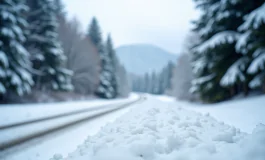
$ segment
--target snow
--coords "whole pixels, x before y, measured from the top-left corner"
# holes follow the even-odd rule
[[[8,60],[5,53],[2,51],[0,51],[0,60],[4,67],[7,67],[9,64]]]
[[[264,70],[265,64],[265,48],[261,48],[259,49],[258,49],[252,54],[257,57],[254,58],[254,59],[251,63],[248,69],[248,73],[252,74],[256,73],[260,70]]]
[[[202,72],[206,67],[209,63],[206,62],[208,61],[204,58],[201,58],[197,60],[192,63],[193,71],[194,74],[197,74]]]
[[[265,24],[265,2],[262,6],[253,11],[248,15],[247,16],[244,23],[239,27],[240,32],[241,31],[245,31],[251,28],[256,29],[257,29],[263,24]]]
[[[200,36],[203,36],[209,34],[212,30],[212,26],[214,22],[215,21],[211,19],[211,20],[208,21],[207,25],[198,32]]]
[[[0,159],[7,160],[49,160],[56,153],[61,153],[54,156],[57,157],[62,156],[66,157],[70,151],[71,152],[75,149],[86,140],[87,136],[92,136],[96,134],[101,128],[108,123],[112,122],[122,115],[129,111],[132,106],[127,108],[122,109],[95,119],[90,120],[77,126],[55,133],[49,136],[43,137],[44,138],[34,140],[26,144],[7,152],[0,152]]]
[[[88,137],[84,143],[66,157],[65,160],[86,160],[90,159],[95,160],[159,160],[190,160],[194,159],[199,160],[249,160],[264,160],[265,146],[264,148],[265,138],[265,125],[257,123],[250,126],[255,128],[248,134],[235,127],[216,120],[209,114],[203,114],[188,110],[178,105],[177,103],[161,101],[152,96],[148,96],[148,101],[135,105],[135,109],[125,114],[114,122],[107,125],[100,130],[96,135]],[[243,111],[247,108],[253,110],[255,103],[260,97],[249,103],[242,102],[243,106],[238,106],[237,111],[240,111],[238,107],[243,107]],[[63,156],[56,154],[51,160],[61,160]],[[241,122],[251,119],[249,114],[247,119],[241,115]],[[229,106],[225,108],[226,112],[223,116],[228,114]],[[265,96],[261,97],[264,103]],[[210,107],[216,110],[219,110],[215,107]],[[262,115],[260,113],[252,116]],[[261,117],[264,119],[264,112]],[[264,109],[259,111],[264,111]]]
[[[15,50],[16,48],[16,52],[23,55],[24,56],[29,56],[29,54],[27,50],[19,43],[15,40],[12,40],[10,44],[10,47],[14,48]]]
[[[248,98],[241,99],[224,102],[219,103],[215,104],[203,104],[193,103],[182,101],[175,101],[174,103],[179,106],[184,107],[186,109],[202,113],[203,114],[209,114],[218,120],[230,125],[237,127],[235,128],[240,128],[243,132],[251,133],[257,124],[261,123],[265,124],[265,116],[264,118],[265,110],[264,106],[265,100],[265,96],[263,95],[264,96],[259,96]]]
[[[240,35],[235,47],[237,52],[242,52],[240,53],[246,54],[248,52],[248,48],[247,50],[249,35],[250,37],[251,33],[252,32],[248,31]]]
[[[17,70],[20,75],[21,75],[22,79],[28,81],[26,82],[30,82],[28,83],[32,85],[34,84],[34,82],[30,73],[24,69],[22,68],[18,68]]]
[[[8,36],[10,38],[15,38],[15,35],[12,30],[8,28],[2,27],[1,30],[1,34],[5,35],[3,36]]]
[[[1,66],[0,71],[0,78],[2,78],[6,77],[6,73],[2,68]]]
[[[249,87],[254,89],[255,88],[262,86],[262,84],[265,78],[265,73],[261,73],[259,74],[253,78],[249,84]]]
[[[88,100],[72,102],[49,103],[47,104],[39,104],[9,105],[0,105],[0,126],[21,122],[48,117],[57,115],[65,113],[69,113],[75,111],[86,109],[92,109],[99,108],[106,105],[121,103],[125,103],[136,100],[139,97],[135,94],[131,94],[129,98],[127,99],[105,100],[92,100],[88,101]]]
[[[24,137],[33,133],[37,133],[45,131],[51,129],[56,128],[65,124],[68,124],[74,121],[82,120],[83,119],[87,117],[92,117],[101,113],[115,109],[120,107],[120,104],[111,104],[113,105],[109,105],[105,106],[99,110],[91,110],[90,112],[86,112],[75,115],[64,117],[63,117],[56,119],[50,120],[43,122],[41,122],[34,124],[21,127],[17,127],[13,129],[9,129],[3,130],[0,132],[0,144],[4,144],[10,141],[15,140],[20,137]]]
[[[16,19],[14,15],[12,13],[2,10],[0,13],[0,14],[4,20],[11,20],[12,23],[16,23]]]
[[[195,79],[192,81],[192,84],[195,85],[203,84],[213,79],[216,75],[215,74],[211,74],[211,75],[206,76]]]
[[[224,4],[230,3],[235,5],[236,4],[240,2],[240,0],[222,0],[221,2]]]
[[[4,85],[0,82],[0,93],[5,93],[6,91],[6,89]]]
[[[221,85],[224,86],[230,86],[235,84],[238,80],[242,82],[245,81],[245,77],[243,72],[244,72],[247,66],[247,64],[249,60],[247,57],[244,57],[238,60],[230,67],[222,78],[220,82]]]
[[[22,84],[22,82],[18,75],[16,73],[12,72],[11,73],[10,77],[11,75],[11,84],[18,86]]]
[[[194,48],[193,51],[197,52],[202,53],[206,51],[207,51],[207,49],[215,48],[216,46],[226,43],[232,43],[236,42],[239,37],[239,34],[237,32],[231,31],[224,31],[216,34],[211,38],[200,45]]]

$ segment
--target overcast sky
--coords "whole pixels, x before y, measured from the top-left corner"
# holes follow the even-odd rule
[[[88,25],[92,17],[96,16],[105,35],[110,32],[114,40],[115,46],[117,47],[124,44],[139,43],[148,43],[156,45],[164,49],[174,53],[178,53],[181,52],[183,42],[191,27],[190,21],[197,17],[197,13],[194,8],[193,0],[63,0],[70,16],[76,16],[82,24],[82,29],[86,31]]]

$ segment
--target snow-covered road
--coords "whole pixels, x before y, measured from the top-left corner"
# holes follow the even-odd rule
[[[26,104],[20,105],[22,104],[12,105],[14,104],[8,105],[0,105],[0,127],[6,125],[12,124],[25,121],[29,121],[38,119],[43,118],[54,116],[61,114],[68,113],[75,111],[87,109],[95,109],[109,105],[113,104],[122,103],[126,103],[137,99],[139,97],[135,94],[131,94],[130,97],[125,99],[107,100],[102,99],[78,101],[64,102],[51,103],[41,104],[43,103],[37,104]]]
[[[65,129],[59,132],[60,133],[56,132],[47,136],[31,140],[31,141],[13,148],[0,152],[0,159],[38,159],[47,159],[53,155],[54,151],[57,151],[61,153],[67,153],[77,147],[85,138],[88,134],[92,134],[96,132],[99,128],[107,123],[112,121],[128,110],[128,108],[124,108],[117,111],[110,113],[106,115],[100,116],[94,119],[91,119],[82,123],[77,126]],[[128,103],[135,102],[140,96],[134,95],[127,99],[111,101],[106,104],[110,105],[105,105],[106,108],[101,109],[75,115],[72,116],[59,118],[54,120],[50,120],[38,123],[4,130],[0,132],[0,142],[3,143],[10,141],[10,140],[25,136],[32,133],[44,131],[50,128],[54,128],[68,122],[75,121],[83,118],[90,117],[94,115],[98,115],[103,112],[119,108]],[[75,105],[78,110],[82,107]],[[102,102],[100,106],[107,103],[106,102]],[[43,106],[38,109],[43,110]],[[30,111],[29,108],[25,110]],[[87,130],[90,132],[83,132]],[[68,145],[61,145],[67,143]],[[89,108],[92,105],[88,105]],[[37,156],[41,154],[43,156]],[[12,117],[12,115],[9,116]]]
[[[48,160],[56,153],[61,153],[64,157],[77,148],[77,146],[82,144],[87,137],[95,135],[103,126],[114,121],[121,116],[130,110],[130,108],[124,108],[126,109],[119,110],[115,112],[96,119],[93,119],[70,129],[64,130],[40,139],[36,139],[18,148],[14,148],[5,153],[0,154],[0,159],[3,160]]]

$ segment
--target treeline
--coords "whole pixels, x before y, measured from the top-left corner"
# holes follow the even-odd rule
[[[132,81],[132,90],[136,92],[141,92],[155,94],[166,94],[169,90],[171,87],[171,81],[174,68],[174,64],[171,62],[169,62],[167,66],[162,69],[161,71],[156,73],[155,71],[151,73],[146,73],[145,75],[141,76],[132,75],[131,77]]]
[[[126,96],[129,92],[129,87],[126,72],[123,66],[119,63],[115,53],[111,36],[109,35],[106,41],[103,40],[101,31],[96,18],[92,20],[87,33],[80,32],[80,26],[77,19],[67,20],[63,4],[60,0],[2,0],[0,3],[0,96],[2,100],[10,93],[15,93],[20,96],[32,93],[33,90],[46,92],[51,91],[69,91],[88,95],[95,94],[104,98],[114,98],[118,96]]]
[[[261,91],[265,92],[265,5],[264,0],[247,1],[241,0],[228,0],[224,1],[216,0],[194,0],[197,6],[201,11],[201,15],[199,19],[194,22],[194,34],[198,35],[199,41],[190,49],[193,71],[195,78],[192,82],[191,91],[199,96],[200,99],[206,102],[219,102],[230,98],[242,93],[247,96],[250,91]]]

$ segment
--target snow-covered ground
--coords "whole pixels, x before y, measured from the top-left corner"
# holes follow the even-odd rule
[[[139,95],[133,94],[131,94],[130,97],[125,99],[107,100],[102,99],[85,101],[61,102],[44,104],[34,104],[12,105],[0,105],[0,126],[11,124],[19,122],[31,120],[48,117],[64,113],[86,109],[92,109],[97,108],[103,106],[120,103],[125,103],[133,101],[137,99]]]
[[[173,98],[165,96],[158,96],[144,95],[148,98],[144,102],[133,105],[131,109],[127,108],[106,116],[88,122],[70,130],[55,135],[29,144],[23,149],[19,148],[13,153],[4,158],[4,160],[45,160],[51,158],[51,160],[151,160],[251,160],[265,160],[265,128],[264,113],[265,96],[261,96],[209,105],[184,102],[177,101]]]
[[[220,103],[216,104],[199,104],[182,101],[177,101],[173,98],[165,96],[157,96],[158,99],[162,101],[172,103],[176,105],[176,106],[180,106],[186,109],[202,113],[204,114],[208,113],[215,118],[220,121],[222,121],[227,124],[232,125],[236,127],[241,129],[243,131],[249,133],[251,133],[257,124],[261,123],[265,124],[265,97],[263,94],[262,96],[250,97],[251,98],[238,99],[230,101]]]
[[[185,109],[184,103],[173,102],[170,98],[164,97],[156,97],[148,96],[148,100],[140,104],[135,105],[135,109],[127,113],[114,122],[103,127],[96,135],[88,137],[85,142],[65,158],[67,160],[153,160],[228,160],[265,160],[265,126],[262,124],[253,124],[254,130],[250,133],[243,133],[240,129],[217,120],[208,113],[204,114],[189,110],[196,107],[191,106]],[[242,110],[250,108],[258,104],[245,101],[235,101],[230,104],[236,103],[241,104]],[[63,156],[57,154],[53,156],[52,160],[61,160]],[[220,110],[223,106],[226,115],[229,111],[224,104],[220,104]],[[263,101],[265,97],[257,97],[254,101]],[[242,116],[241,121],[247,121],[249,117]],[[219,108],[216,105],[215,109]],[[238,111],[240,106],[238,106]]]
[[[64,130],[41,138],[35,139],[20,146],[13,148],[10,150],[0,153],[0,159],[7,160],[47,160],[52,157],[54,153],[59,153],[63,155],[63,156],[67,156],[68,153],[72,151],[85,140],[87,136],[96,134],[100,129],[100,128],[108,123],[112,122],[119,117],[130,110],[130,107],[124,108],[109,114],[100,117],[95,119],[90,120],[72,128],[68,128]],[[126,100],[122,100],[122,102],[126,102],[134,100],[140,96],[134,95]],[[78,119],[83,117],[81,116],[87,116],[93,114],[100,111],[92,111],[94,112],[85,113],[85,115],[78,115]],[[37,130],[46,127],[42,125],[40,126],[35,126]],[[61,124],[60,119],[56,123]],[[120,103],[120,99],[119,101],[113,101],[113,103],[116,102]],[[73,105],[78,107],[78,103]],[[12,137],[14,137],[14,134],[11,133]],[[108,102],[103,102],[104,105]],[[116,105],[112,104],[113,108]],[[23,133],[18,133],[19,136]],[[97,102],[101,105],[103,103]],[[73,118],[77,118],[77,117],[70,117]],[[19,130],[15,132],[20,132]],[[5,134],[4,132],[0,134]],[[4,136],[0,136],[2,138]],[[130,106],[133,107],[135,106]],[[28,129],[31,130],[33,129]]]

